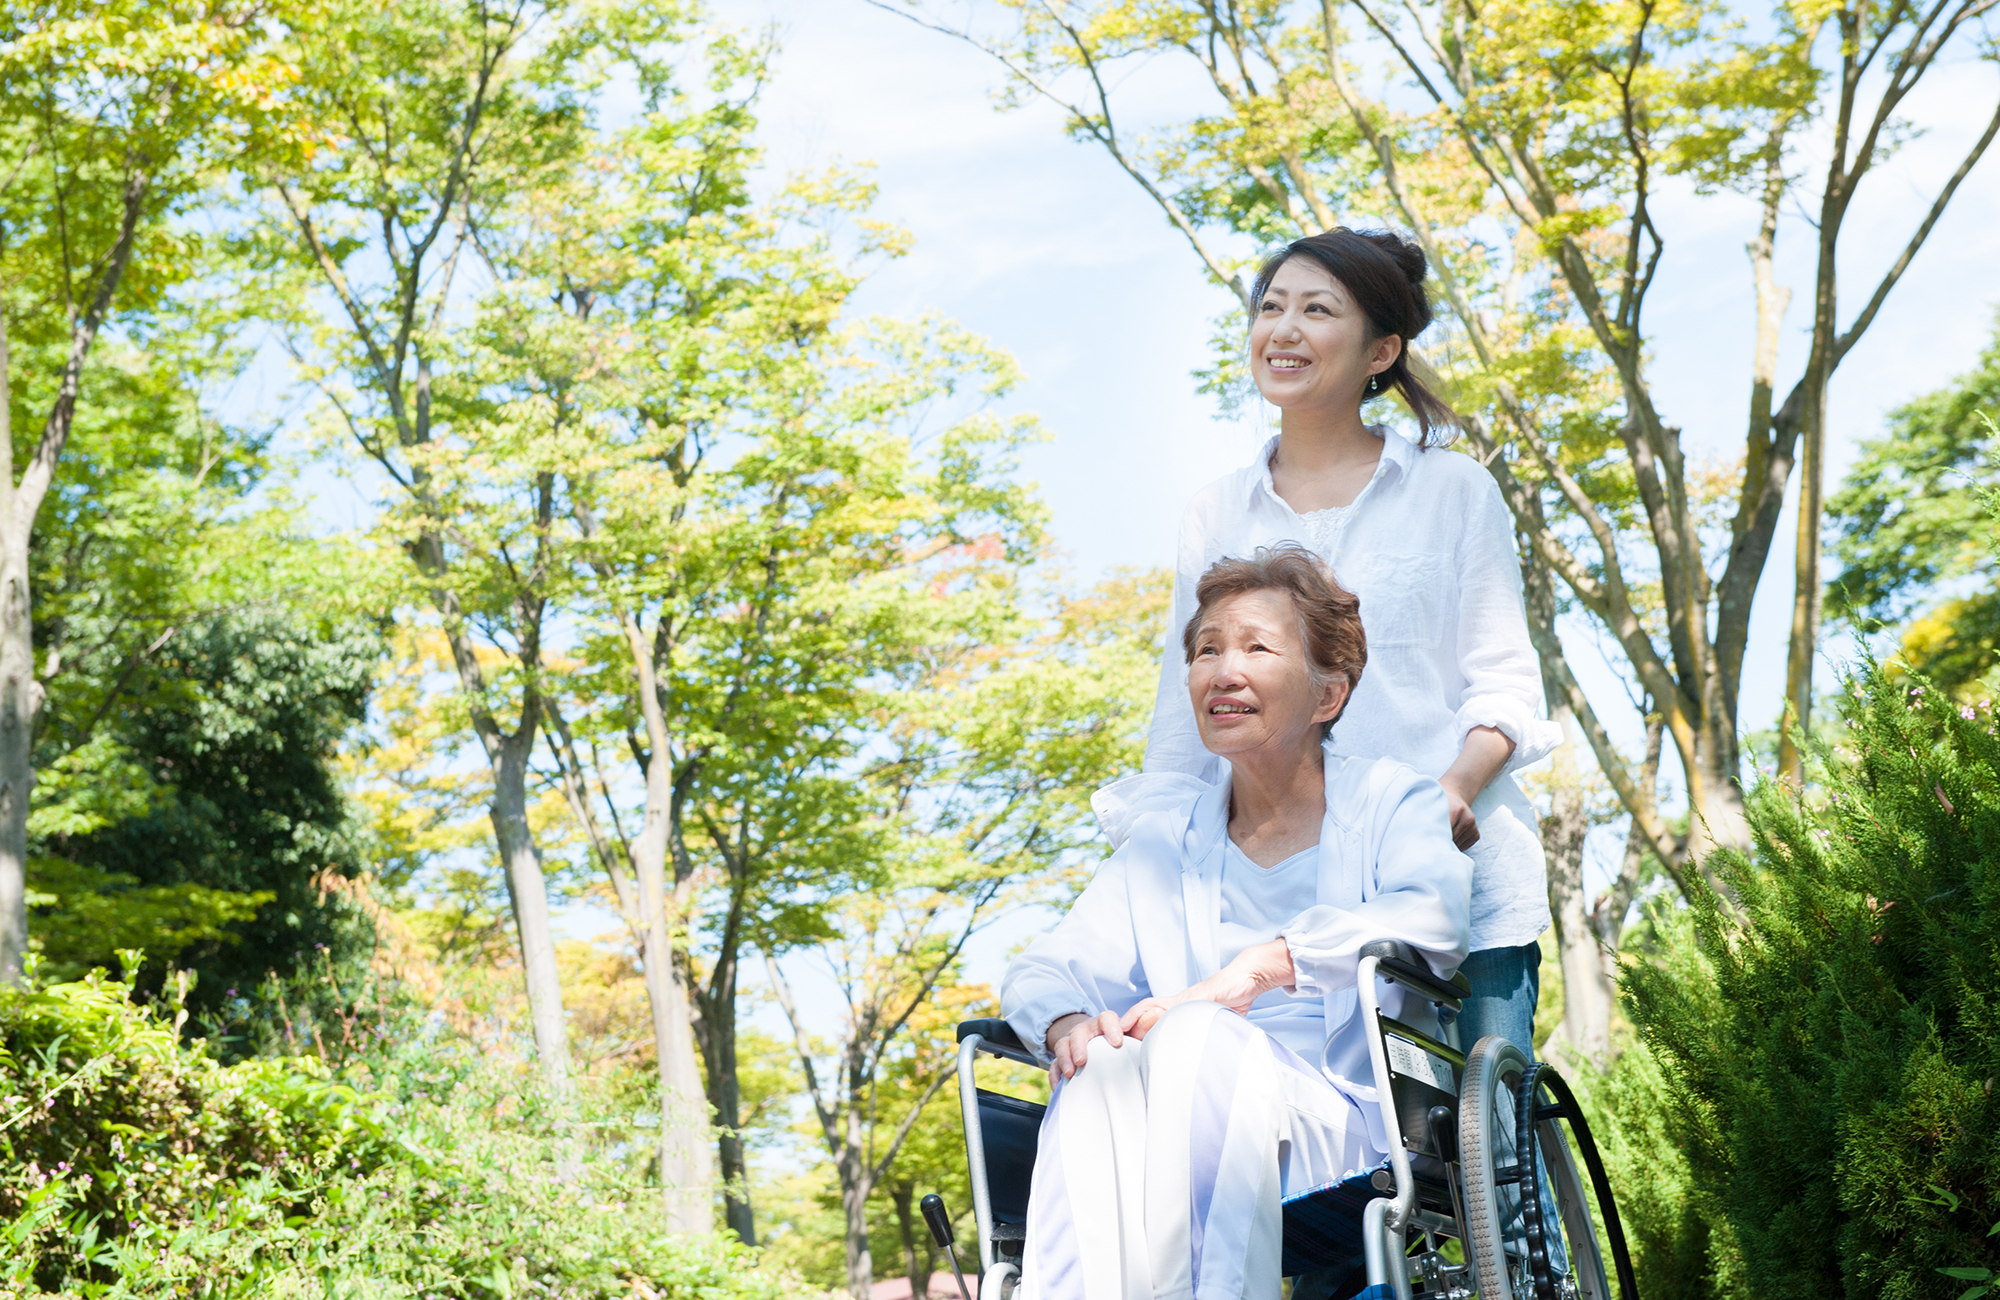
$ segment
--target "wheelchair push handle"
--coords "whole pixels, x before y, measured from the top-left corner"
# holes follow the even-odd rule
[[[1455,973],[1449,981],[1439,979],[1414,947],[1402,941],[1385,939],[1368,942],[1359,951],[1359,957],[1374,957],[1378,959],[1378,972],[1392,982],[1401,982],[1427,999],[1456,1011],[1471,991],[1469,982],[1462,973]]]

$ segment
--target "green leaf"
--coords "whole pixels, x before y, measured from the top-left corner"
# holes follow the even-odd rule
[[[1960,1198],[1949,1191],[1936,1185],[1931,1185],[1926,1189],[1935,1194],[1934,1198],[1919,1198],[1933,1204],[1943,1205],[1951,1212],[1956,1212],[1960,1204]]]
[[[1990,1282],[1993,1277],[1993,1271],[1987,1268],[1971,1267],[1957,1267],[1955,1268],[1940,1268],[1935,1270],[1944,1275],[1955,1279],[1977,1282]]]

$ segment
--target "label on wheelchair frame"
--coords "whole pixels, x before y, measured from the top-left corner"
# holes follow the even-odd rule
[[[1451,1066],[1421,1047],[1395,1035],[1384,1033],[1384,1039],[1389,1066],[1392,1072],[1427,1084],[1455,1097],[1458,1090]]]

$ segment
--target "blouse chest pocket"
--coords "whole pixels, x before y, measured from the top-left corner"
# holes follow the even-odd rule
[[[1362,621],[1370,651],[1391,646],[1434,648],[1443,638],[1447,611],[1453,594],[1445,555],[1381,552],[1355,557],[1342,565],[1338,578],[1359,596]]]

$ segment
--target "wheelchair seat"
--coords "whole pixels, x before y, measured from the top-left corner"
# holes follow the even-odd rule
[[[1326,1270],[1347,1270],[1360,1265],[1365,1253],[1362,1226],[1368,1201],[1389,1198],[1391,1183],[1380,1175],[1391,1168],[1386,1160],[1377,1167],[1353,1173],[1340,1180],[1283,1199],[1283,1274],[1288,1277]]]

